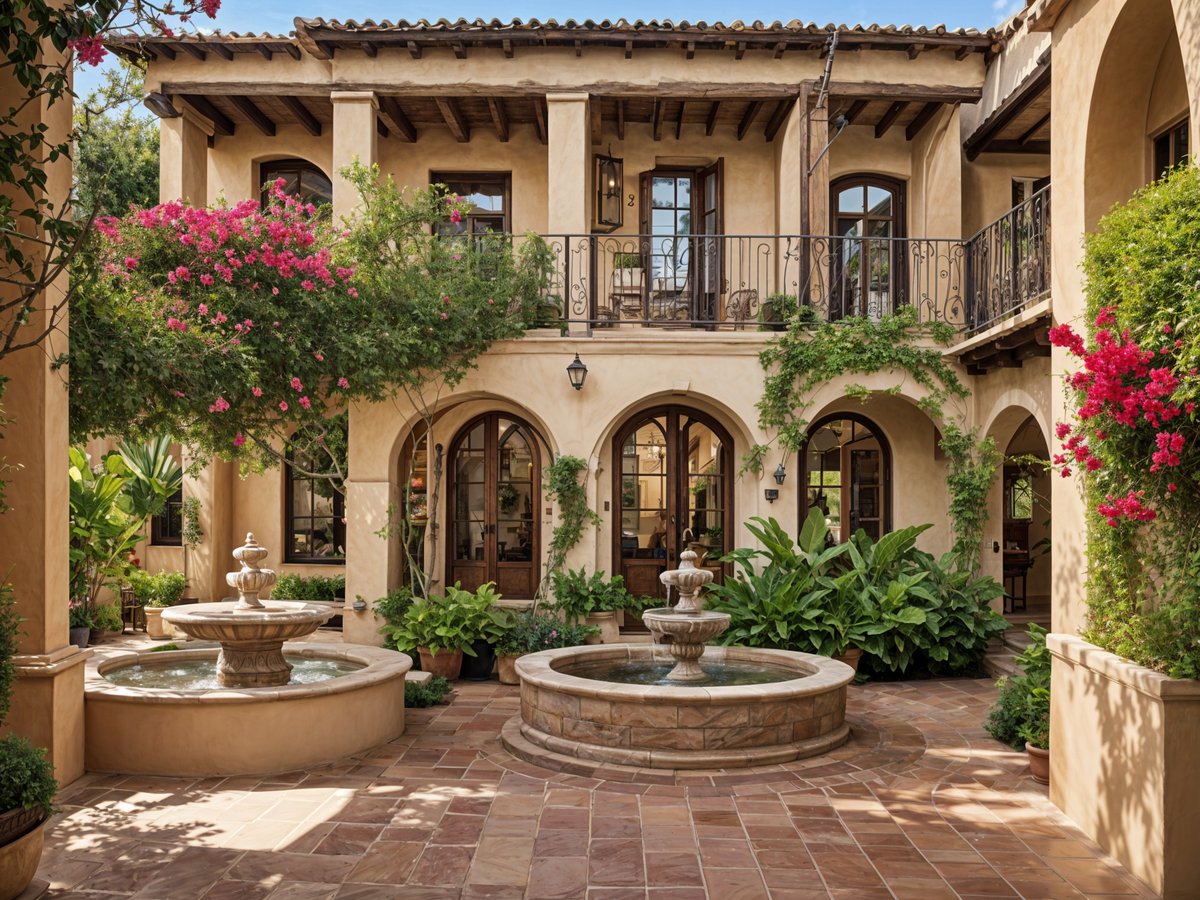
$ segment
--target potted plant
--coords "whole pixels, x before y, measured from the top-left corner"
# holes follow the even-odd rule
[[[398,648],[405,651],[416,650],[420,658],[422,670],[454,680],[461,675],[464,655],[478,659],[482,649],[487,657],[491,654],[490,646],[500,639],[508,622],[508,614],[492,605],[501,598],[490,582],[474,592],[464,590],[457,584],[447,588],[445,595],[432,594],[427,598],[414,600],[405,612],[400,624],[389,627],[391,638]],[[491,663],[487,667],[490,675]]]
[[[1022,674],[1000,679],[997,684],[1000,694],[997,703],[991,708],[985,728],[996,739],[1017,749],[1023,746],[1027,754],[1032,777],[1041,784],[1049,784],[1049,737],[1051,654],[1046,645],[1046,630],[1035,624],[1030,624],[1027,630],[1032,643],[1014,660],[1022,669]]]
[[[91,644],[98,644],[108,637],[122,633],[124,629],[124,623],[120,607],[120,600],[108,603],[99,603],[92,607],[89,640]]]
[[[44,825],[52,811],[52,801],[57,788],[52,766],[44,752],[16,734],[10,734],[0,739],[0,900],[12,900],[22,894],[36,873],[42,854]],[[17,631],[20,620],[16,612],[11,587],[7,584],[0,586],[0,725],[7,716],[15,673],[13,658],[17,650]]]
[[[163,610],[180,603],[188,580],[181,572],[161,572],[156,575],[136,570],[129,578],[136,598],[144,607],[148,637],[155,639],[164,639],[172,636],[165,628],[161,617]]]
[[[599,632],[595,626],[564,622],[557,617],[539,614],[529,608],[514,615],[510,624],[496,644],[495,649],[500,683],[508,685],[520,684],[515,669],[515,661],[525,654],[543,650],[582,645]]]
[[[607,581],[604,572],[598,571],[589,576],[585,567],[580,569],[555,572],[552,577],[554,601],[550,608],[560,613],[566,622],[575,624],[584,623],[598,628],[598,635],[589,638],[588,643],[617,643],[619,639],[619,629],[616,616],[617,611],[639,609],[638,601],[625,589],[623,578],[618,575]]]
[[[69,603],[69,639],[71,644],[81,649],[88,647],[92,622],[92,616],[86,601],[72,599]]]
[[[788,322],[799,310],[799,302],[795,295],[780,293],[775,293],[768,296],[762,303],[760,307],[760,316],[761,330],[785,330]]]
[[[621,292],[640,292],[644,283],[643,261],[640,254],[631,252],[617,252],[613,257],[612,283],[614,291]]]

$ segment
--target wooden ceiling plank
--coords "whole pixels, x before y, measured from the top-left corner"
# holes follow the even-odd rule
[[[906,140],[911,141],[915,138],[932,119],[942,105],[935,102],[931,102],[926,104],[917,114],[912,121],[906,128]]]
[[[493,125],[497,138],[500,142],[505,143],[509,141],[509,123],[501,100],[497,98],[493,98],[489,97],[487,101],[490,115],[492,119]]]
[[[716,128],[717,118],[721,103],[720,99],[711,101],[706,123],[705,130],[706,136],[712,136]]]
[[[745,136],[748,131],[753,120],[760,110],[763,104],[762,100],[752,100],[749,104],[743,116],[737,129],[736,136],[737,140],[741,141]]]
[[[685,108],[686,108],[686,100],[679,100],[679,106],[675,126],[675,137],[677,141],[681,139]]]
[[[790,99],[786,99],[778,102],[767,123],[764,130],[764,139],[768,142],[773,141],[786,119],[795,101]]]
[[[891,127],[896,120],[909,105],[908,101],[895,101],[888,109],[875,127],[875,139],[882,138]]]
[[[272,138],[276,135],[276,125],[249,97],[238,95],[230,96],[230,100],[247,119],[265,135]]]
[[[281,95],[279,99],[305,129],[313,136],[321,136],[323,129],[322,123],[317,119],[298,97],[287,95]]]
[[[1048,112],[1040,119],[1018,139],[1018,143],[1024,146],[1028,144],[1032,141],[1034,135],[1051,121],[1051,113]]]
[[[208,98],[200,95],[183,95],[182,99],[189,103],[195,110],[212,122],[216,134],[227,136],[232,136],[235,132],[235,125],[229,118],[214,106]]]
[[[535,119],[535,129],[539,142],[544,145],[548,144],[547,127],[546,121],[547,115],[543,98],[534,98],[533,102]]]
[[[656,141],[661,141],[664,109],[665,103],[661,98],[655,98],[653,106],[652,124],[653,138]]]
[[[398,100],[390,96],[380,96],[378,101],[381,115],[389,125],[390,130],[394,130],[402,139],[410,143],[415,143],[418,138],[418,132],[409,118],[404,112]]]

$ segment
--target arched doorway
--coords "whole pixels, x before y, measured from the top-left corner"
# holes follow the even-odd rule
[[[1048,448],[1040,427],[1030,415],[1015,431],[1006,447],[1001,481],[1002,499],[1001,555],[1003,584],[1005,589],[1004,612],[1013,622],[1035,621],[1047,627],[1050,622],[1051,584],[1051,474]]]
[[[617,511],[618,527],[614,528],[614,569],[624,577],[628,589],[636,596],[663,596],[664,590],[659,579],[660,572],[678,565],[680,553],[690,548],[699,554],[698,565],[709,568],[719,581],[724,570],[717,560],[725,551],[727,538],[733,531],[732,484],[733,441],[726,430],[710,416],[684,407],[663,407],[636,414],[617,431],[613,447],[614,460],[619,462],[620,477],[614,480],[613,506]]]
[[[842,543],[860,528],[875,541],[891,530],[891,452],[883,433],[870,419],[853,413],[835,413],[812,424],[803,452],[805,495],[800,514],[802,523],[814,506],[825,512],[832,539]]]
[[[536,433],[527,423],[507,413],[487,413],[464,425],[451,444],[448,459],[448,518],[446,558],[448,583],[461,582],[463,589],[473,590],[491,580],[505,597],[533,598],[538,583],[540,550],[538,515],[541,499],[540,455]]]
[[[837,179],[831,185],[831,219],[837,242],[834,264],[836,272],[830,315],[835,319],[851,316],[862,316],[874,319],[893,313],[904,300],[904,261],[903,244],[895,239],[905,237],[905,187],[902,181],[872,174],[852,174]]]

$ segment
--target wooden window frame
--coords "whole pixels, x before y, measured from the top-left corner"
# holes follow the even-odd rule
[[[162,510],[151,518],[151,527],[150,542],[151,546],[182,547],[182,513],[183,491],[181,486],[175,493],[168,497]],[[177,510],[178,522],[178,533],[172,535],[171,520],[172,509]]]
[[[1173,168],[1194,155],[1194,150],[1191,146],[1190,123],[1190,112],[1177,118],[1168,126],[1161,129],[1150,137],[1150,152],[1151,180],[1155,181],[1163,177],[1165,169],[1160,169],[1158,158],[1158,146],[1160,141],[1167,138],[1169,163],[1166,168]],[[1182,125],[1187,136],[1188,144],[1186,151],[1181,157],[1178,153],[1177,136]]]
[[[512,234],[513,222],[512,197],[512,171],[469,171],[441,170],[430,172],[429,180],[431,185],[440,184],[449,185],[453,182],[474,181],[486,183],[491,182],[501,185],[504,208],[503,215],[504,223],[503,234]],[[464,217],[467,226],[463,234],[474,234],[473,221],[478,218],[493,218],[494,213],[476,215],[469,213]]]
[[[295,524],[299,519],[306,519],[311,523],[319,517],[313,516],[297,516],[294,511],[294,500],[298,482],[303,482],[311,495],[318,478],[298,473],[292,465],[293,451],[288,449],[285,455],[285,462],[282,468],[285,482],[284,501],[284,534],[285,544],[284,563],[320,565],[345,565],[346,556],[321,557],[296,553],[294,544]],[[332,523],[334,544],[345,552],[346,542],[345,507],[345,495],[335,489],[332,498]]]
[[[302,158],[283,158],[275,160],[266,160],[258,163],[258,168],[260,192],[260,203],[266,205],[269,199],[268,181],[272,181],[281,176],[282,171],[294,171],[298,177],[298,186],[303,187],[303,173],[319,175],[331,185],[331,199],[333,181],[327,173],[314,163]],[[273,170],[279,170],[279,174],[269,175]]]
[[[837,421],[852,421],[868,429],[879,445],[881,453],[881,475],[880,498],[883,505],[883,513],[881,517],[881,536],[893,531],[894,490],[894,457],[888,439],[879,424],[866,416],[855,412],[835,412],[821,417],[810,425],[805,441],[800,451],[801,467],[801,478],[798,529],[802,527],[811,509],[808,496],[809,488],[808,443],[812,436],[829,423]],[[851,489],[852,472],[841,465],[842,476],[839,488],[844,498]],[[843,532],[850,527],[850,507],[843,500],[841,512]],[[847,533],[842,542],[850,538]]]

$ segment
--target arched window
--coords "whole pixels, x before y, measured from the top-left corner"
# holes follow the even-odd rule
[[[905,300],[904,262],[905,210],[903,182],[877,175],[856,174],[837,179],[831,185],[831,210],[834,245],[832,252],[834,272],[830,314],[835,319],[850,316],[863,316],[875,319],[894,312]]]
[[[283,159],[260,163],[260,185],[262,185],[262,202],[266,202],[269,186],[274,184],[281,177],[284,181],[283,189],[285,193],[293,195],[304,201],[317,205],[332,204],[332,184],[330,178],[317,166],[303,159]]]
[[[343,564],[345,555],[345,504],[342,484],[324,474],[330,467],[319,453],[309,453],[289,447],[285,466],[287,550],[284,561],[323,564]]]
[[[829,415],[813,424],[803,451],[805,499],[801,513],[801,523],[814,506],[824,511],[833,540],[843,543],[860,528],[876,541],[891,529],[891,453],[886,439],[876,425],[865,417],[850,413]]]

